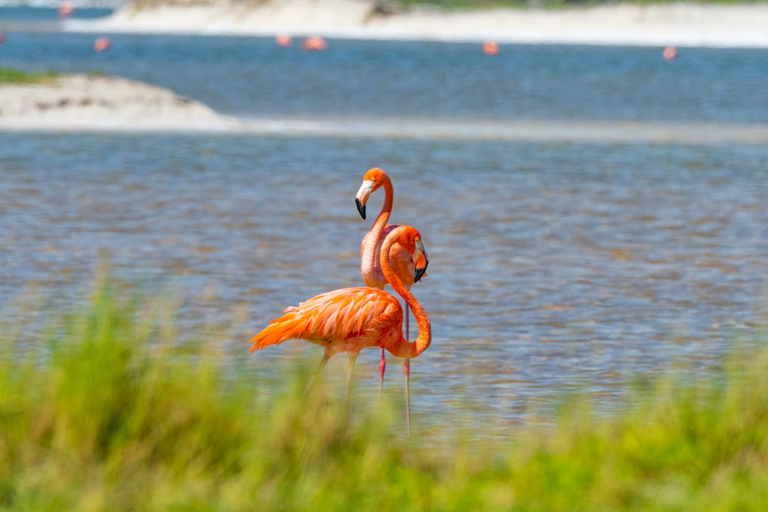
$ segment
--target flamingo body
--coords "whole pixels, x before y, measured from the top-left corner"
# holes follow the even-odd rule
[[[419,325],[419,337],[413,342],[408,342],[402,334],[403,311],[396,297],[381,290],[365,287],[346,288],[325,293],[285,309],[282,316],[275,319],[251,340],[252,345],[251,352],[292,339],[302,339],[323,346],[327,357],[346,351],[353,360],[365,347],[382,347],[398,357],[407,358],[415,357],[425,350],[431,342],[431,324],[423,308],[402,282],[393,267],[394,258],[403,253],[410,255],[411,260],[423,259],[428,265],[428,258],[418,231],[411,226],[400,226],[389,234],[382,247],[381,263],[388,282],[405,301],[414,313]],[[426,266],[416,271],[414,281],[418,281],[426,270]]]
[[[328,357],[345,352],[351,357],[356,357],[362,349],[369,347],[385,347],[397,339],[396,333],[402,332],[403,312],[398,300],[388,293],[377,289],[365,287],[355,287],[336,290],[319,295],[299,304],[285,309],[282,316],[270,322],[269,326],[253,338],[251,352],[292,339],[302,339],[323,346]]]

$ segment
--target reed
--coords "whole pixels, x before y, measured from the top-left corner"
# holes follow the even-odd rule
[[[768,510],[768,351],[730,356],[721,370],[693,381],[671,374],[635,385],[621,411],[609,416],[593,414],[588,396],[566,398],[548,428],[531,424],[485,436],[478,424],[475,430],[458,430],[448,412],[427,431],[417,429],[411,438],[404,437],[399,403],[345,414],[340,393],[321,385],[306,397],[301,393],[308,371],[303,365],[287,368],[283,381],[268,381],[230,361],[216,339],[182,343],[173,320],[174,303],[133,293],[118,283],[104,280],[96,287],[88,303],[77,312],[51,319],[43,334],[25,335],[26,329],[6,330],[0,350],[0,510],[157,511],[182,510],[261,511],[328,510],[433,511],[500,510],[541,511]]]

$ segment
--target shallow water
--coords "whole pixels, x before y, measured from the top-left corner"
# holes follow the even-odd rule
[[[158,279],[173,283],[183,298],[182,329],[191,338],[209,323],[245,322],[228,343],[232,353],[245,355],[246,340],[286,306],[330,289],[359,285],[359,243],[371,222],[359,219],[352,200],[366,167],[378,164],[392,173],[396,192],[394,222],[414,224],[422,231],[431,260],[429,275],[415,290],[433,322],[434,345],[414,363],[416,407],[439,409],[461,397],[483,398],[475,407],[490,415],[516,415],[520,405],[573,388],[614,395],[626,377],[676,364],[709,365],[737,339],[752,339],[765,296],[768,259],[768,185],[763,178],[768,150],[758,146],[720,147],[625,145],[590,145],[234,137],[62,135],[0,134],[2,184],[0,197],[0,292],[6,300],[35,280],[40,290],[55,288],[54,303],[84,290],[101,256],[108,258],[119,277],[146,282]],[[320,352],[295,341],[252,357],[253,368],[272,372],[272,361]],[[376,386],[375,351],[366,352],[358,365],[361,386]],[[400,370],[392,365],[388,384],[399,390]],[[383,198],[374,196],[369,211],[377,211]],[[331,371],[343,376],[342,357]]]
[[[32,285],[55,308],[84,293],[100,260],[108,260],[118,277],[178,290],[183,337],[194,340],[210,323],[230,325],[232,333],[224,342],[233,357],[246,357],[247,340],[286,306],[333,288],[359,285],[359,243],[372,222],[360,220],[352,200],[366,169],[379,165],[391,174],[396,190],[393,222],[414,224],[422,232],[431,260],[428,277],[414,289],[432,319],[434,345],[413,363],[414,413],[419,418],[458,407],[483,420],[515,421],[527,407],[574,389],[587,389],[609,410],[631,376],[676,365],[705,370],[736,342],[753,342],[764,317],[768,260],[768,149],[764,145],[589,143],[364,138],[270,137],[247,135],[46,134],[0,133],[0,297],[7,305]],[[658,48],[508,47],[497,60],[482,59],[473,45],[334,41],[324,55],[278,50],[265,39],[115,36],[115,52],[99,55],[90,51],[91,36],[16,32],[2,48],[2,64],[30,69],[103,70],[176,88],[223,111],[248,116],[418,116],[433,118],[721,122],[767,122],[768,51],[686,50],[672,67],[661,61]],[[274,362],[321,355],[316,347],[293,341],[250,357],[248,370],[276,374]],[[364,352],[358,364],[359,385],[372,394],[377,385],[376,350]],[[400,394],[401,370],[391,363],[386,387]],[[343,380],[343,357],[327,371]],[[376,212],[384,198],[376,194],[368,209]]]

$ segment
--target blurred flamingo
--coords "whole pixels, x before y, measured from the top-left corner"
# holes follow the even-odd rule
[[[494,41],[485,41],[482,46],[483,52],[487,55],[497,55],[499,52],[499,44]]]
[[[364,238],[361,247],[361,271],[364,282],[372,288],[383,289],[387,283],[380,264],[380,256],[382,244],[386,236],[398,226],[387,224],[391,214],[393,203],[393,188],[390,177],[381,168],[372,168],[364,174],[363,182],[356,196],[356,202],[357,208],[362,218],[366,219],[366,204],[370,195],[381,187],[385,189],[385,198],[382,208],[371,229]],[[407,290],[417,281],[415,278],[416,266],[420,267],[423,261],[418,260],[414,262],[410,255],[401,252],[395,255],[395,260],[394,268]],[[383,389],[383,381],[386,365],[384,349],[382,349],[379,368],[380,376],[380,397]],[[405,308],[405,327],[406,333],[405,340],[409,339],[409,317],[408,308]],[[404,373],[407,381],[409,377],[410,361],[405,360],[404,365]]]
[[[321,37],[317,36],[310,36],[305,39],[302,44],[302,49],[309,51],[321,51],[327,49],[327,44],[326,40]]]
[[[106,37],[98,37],[94,42],[93,48],[95,52],[100,52],[108,50],[111,46],[111,41]]]
[[[64,1],[59,5],[58,10],[58,14],[60,19],[65,19],[69,17],[73,14],[75,9],[73,4],[68,1]]]
[[[290,35],[286,34],[280,34],[276,36],[276,44],[281,47],[286,47],[291,46],[292,42],[292,39]]]
[[[318,369],[318,374],[330,357],[338,353],[347,352],[349,359],[345,401],[349,402],[351,380],[355,362],[361,350],[368,347],[380,347],[407,361],[425,351],[431,343],[431,326],[428,316],[393,267],[400,264],[401,253],[409,254],[412,261],[423,258],[424,267],[415,271],[413,281],[417,282],[425,272],[428,264],[428,258],[419,232],[411,226],[399,226],[388,234],[381,248],[381,269],[386,280],[413,311],[418,323],[419,335],[414,342],[409,342],[402,334],[403,312],[397,298],[382,290],[366,287],[347,288],[328,292],[286,309],[281,317],[275,319],[251,340],[252,345],[251,352],[292,339],[302,339],[324,347],[324,354]],[[410,434],[410,406],[409,379],[406,373],[406,413],[408,429]]]
[[[674,60],[677,56],[677,51],[676,47],[672,46],[669,46],[663,49],[663,56],[665,60],[669,62],[670,61]]]

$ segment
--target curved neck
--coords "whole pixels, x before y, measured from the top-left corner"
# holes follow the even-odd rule
[[[393,187],[390,179],[388,176],[384,178],[382,186],[385,191],[385,199],[381,210],[368,234],[371,241],[366,248],[365,246],[362,258],[364,265],[371,269],[376,269],[379,255],[376,250],[381,235],[389,220],[393,205]]]
[[[390,234],[385,241],[381,251],[381,266],[385,277],[394,290],[401,296],[412,311],[418,323],[419,337],[413,342],[408,342],[400,332],[397,340],[393,345],[385,348],[397,357],[406,358],[416,357],[429,347],[431,343],[431,323],[426,313],[421,305],[403,283],[394,271],[389,260],[389,254],[396,237]]]
[[[390,178],[386,175],[381,186],[385,189],[385,199],[382,208],[373,225],[371,231],[376,233],[376,239],[378,239],[381,232],[387,224],[389,220],[392,211],[394,195],[393,188]]]

